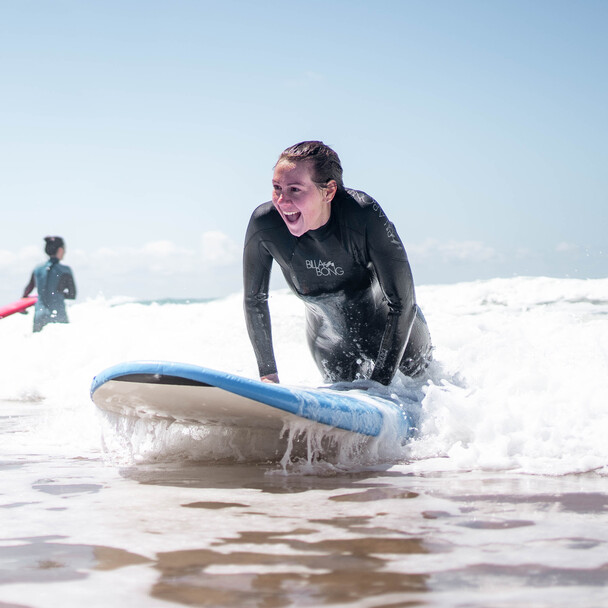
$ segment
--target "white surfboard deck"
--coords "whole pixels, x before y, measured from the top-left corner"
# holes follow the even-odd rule
[[[298,416],[249,398],[238,395],[216,387],[187,386],[111,380],[96,390],[93,396],[94,403],[104,410],[127,416],[166,418],[179,421],[206,424],[219,424],[227,426],[243,426],[273,428],[280,429],[288,418],[295,420]]]

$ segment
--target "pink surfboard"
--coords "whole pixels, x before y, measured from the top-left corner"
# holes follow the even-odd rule
[[[18,300],[10,304],[4,306],[0,306],[0,319],[6,317],[15,313],[21,312],[25,310],[29,307],[35,304],[37,300],[36,296],[32,297],[25,297]]]

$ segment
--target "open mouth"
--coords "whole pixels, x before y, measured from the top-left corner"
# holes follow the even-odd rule
[[[283,211],[283,214],[287,223],[295,223],[300,218],[301,214],[301,212],[297,211],[289,212]]]

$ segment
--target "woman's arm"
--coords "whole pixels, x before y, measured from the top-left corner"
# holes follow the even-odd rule
[[[268,302],[269,285],[272,263],[272,257],[264,246],[262,236],[263,232],[258,225],[254,214],[249,225],[245,241],[243,260],[244,306],[245,318],[249,336],[254,350],[258,365],[260,378],[272,382],[278,382],[277,370],[272,341],[271,320]]]
[[[31,292],[32,292],[35,286],[35,280],[34,273],[32,273],[30,280],[23,293],[22,297],[28,297]]]
[[[59,280],[58,287],[58,291],[63,294],[64,298],[72,300],[76,298],[76,288],[72,272],[69,268],[67,271],[63,273]]]
[[[367,224],[367,242],[368,254],[376,274],[380,286],[388,304],[389,312],[371,379],[386,385],[390,383],[402,359],[416,314],[416,303],[413,279],[406,251],[394,226],[388,219],[376,201],[368,210],[369,217]]]

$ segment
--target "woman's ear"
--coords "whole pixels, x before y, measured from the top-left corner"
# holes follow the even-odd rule
[[[333,199],[337,191],[337,184],[335,180],[330,180],[325,187],[326,201],[327,202],[331,202]]]

